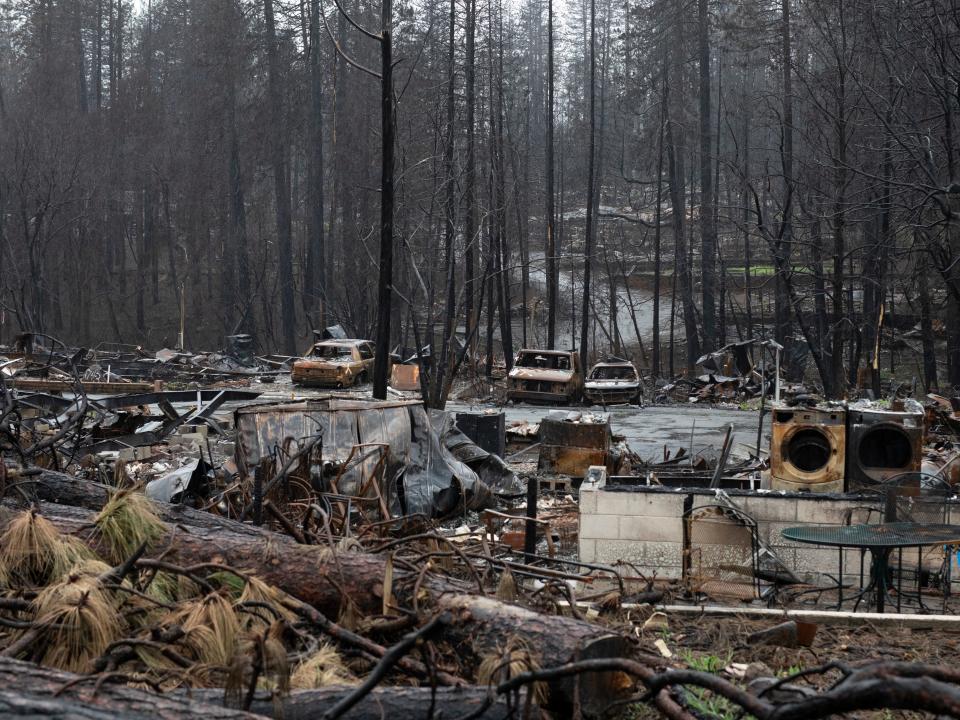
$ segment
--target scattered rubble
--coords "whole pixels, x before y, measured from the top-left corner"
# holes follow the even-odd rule
[[[11,350],[0,373],[0,677],[18,677],[17,689],[0,691],[0,712],[14,715],[53,701],[68,714],[88,682],[99,697],[96,713],[134,715],[147,704],[163,715],[377,717],[386,710],[399,716],[593,717],[646,703],[666,717],[701,717],[699,697],[769,719],[787,702],[796,716],[814,717],[829,697],[851,697],[849,709],[874,707],[859,687],[879,676],[895,686],[910,679],[909,669],[865,664],[838,685],[791,671],[781,684],[768,667],[773,647],[800,653],[836,647],[836,631],[822,622],[752,623],[716,668],[693,654],[708,648],[707,629],[665,603],[723,596],[750,608],[776,596],[770,588],[803,587],[772,544],[759,537],[743,495],[762,497],[785,462],[801,461],[787,434],[824,428],[820,413],[844,414],[846,453],[864,457],[861,482],[882,480],[879,461],[897,454],[889,438],[875,454],[863,449],[875,427],[899,427],[910,440],[910,468],[932,469],[951,481],[960,473],[955,404],[933,395],[924,408],[896,400],[818,409],[809,393],[778,393],[777,362],[757,370],[744,360],[756,343],[737,344],[703,360],[707,374],[696,392],[700,400],[771,396],[774,444],[769,463],[750,438],[735,438],[731,427],[721,447],[664,448],[662,456],[641,459],[616,435],[609,412],[545,410],[536,420],[509,423],[501,410],[486,406],[469,413],[429,411],[413,395],[381,403],[348,393],[278,401],[285,389],[259,401],[263,381],[289,374],[290,358],[257,358],[248,336],[232,336],[224,353],[195,354],[122,348],[80,352],[37,335]],[[700,489],[712,493],[713,505],[681,519],[696,550],[682,578],[647,576],[630,557],[610,565],[585,561],[578,552],[582,520],[576,486],[585,483]],[[723,547],[736,535],[742,551],[733,561],[728,547],[711,566],[706,547]],[[420,361],[394,365],[416,371],[394,382],[414,394]],[[954,692],[949,680],[935,680],[940,694]],[[627,369],[628,362],[612,359],[601,367]],[[933,700],[916,708],[944,711]],[[53,383],[41,391],[27,381]]]

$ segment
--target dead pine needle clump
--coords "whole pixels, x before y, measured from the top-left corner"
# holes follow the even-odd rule
[[[509,568],[505,568],[501,575],[495,594],[496,599],[505,602],[516,602],[519,597],[518,587],[515,579]]]
[[[63,535],[47,520],[32,509],[18,514],[9,522],[0,538],[0,586],[38,587],[59,580],[77,564],[94,558],[93,553],[78,539]]]
[[[243,659],[242,664],[248,665],[252,663],[259,669],[259,686],[281,694],[287,694],[290,689],[290,670],[286,648],[283,641],[283,636],[287,626],[283,621],[277,621],[265,630],[248,634],[243,643],[241,651]],[[228,689],[237,683],[235,678],[229,678],[227,685]]]
[[[483,685],[497,685],[525,672],[534,672],[541,669],[538,659],[524,639],[512,635],[508,640],[505,647],[483,657],[477,671],[477,683]],[[539,682],[531,684],[535,701],[541,706],[545,704],[548,698],[548,687],[546,683]]]
[[[35,599],[36,624],[40,631],[33,646],[40,648],[40,664],[72,672],[89,672],[92,661],[101,656],[111,643],[122,637],[125,625],[112,596],[101,587],[99,577],[110,569],[106,564],[96,561],[87,561],[74,568],[63,581],[44,588]]]
[[[347,629],[353,631],[358,629],[362,620],[364,615],[354,600],[348,594],[342,598],[337,620],[338,624]]]
[[[253,612],[244,613],[242,624],[246,630],[262,630],[269,626],[273,620],[293,621],[296,617],[294,613],[285,607],[283,603],[285,597],[284,593],[255,577],[249,576],[237,601],[237,608],[242,610],[242,606],[249,604]],[[269,614],[274,616],[271,622],[267,622],[264,617]],[[273,613],[265,607],[261,607],[265,605],[273,609]]]
[[[198,663],[225,668],[232,665],[240,647],[243,631],[240,620],[230,601],[218,593],[212,593],[201,599],[187,603],[182,609],[173,615],[170,624],[179,624],[185,633],[182,643]]]
[[[112,563],[119,564],[131,556],[135,550],[145,543],[152,546],[166,531],[166,526],[153,512],[150,501],[144,495],[128,490],[114,493],[94,520],[98,535],[103,546],[105,554]]]
[[[350,671],[334,646],[327,642],[322,641],[315,652],[310,655],[295,667],[291,676],[290,686],[295,689],[318,689],[333,685],[352,685],[357,683],[357,679]]]

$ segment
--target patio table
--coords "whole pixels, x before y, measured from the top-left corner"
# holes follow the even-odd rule
[[[909,522],[893,522],[867,525],[833,526],[802,526],[786,528],[782,532],[783,538],[797,542],[839,548],[840,566],[839,591],[841,604],[843,600],[842,582],[843,578],[843,548],[855,548],[870,552],[871,556],[869,583],[860,592],[856,607],[864,595],[875,592],[877,612],[883,612],[888,586],[889,557],[892,549],[921,548],[927,546],[960,544],[960,525],[928,524]]]

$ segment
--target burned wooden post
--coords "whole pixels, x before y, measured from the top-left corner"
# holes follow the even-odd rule
[[[263,495],[263,478],[265,470],[263,462],[255,468],[254,473],[253,506],[253,523],[258,526],[262,525]]]
[[[528,478],[527,483],[527,496],[526,515],[527,519],[525,525],[525,540],[524,549],[526,562],[529,563],[533,561],[536,549],[536,544],[537,524],[535,521],[537,517],[537,504],[539,489],[539,481],[535,478]]]

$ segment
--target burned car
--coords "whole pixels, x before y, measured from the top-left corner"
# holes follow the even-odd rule
[[[507,400],[512,401],[525,400],[555,403],[572,403],[580,400],[583,389],[583,381],[578,354],[572,351],[524,349],[518,353],[507,380]]]
[[[618,357],[610,357],[601,362],[596,363],[591,369],[585,384],[584,395],[589,402],[602,405],[622,403],[632,403],[639,404],[641,400],[642,390],[639,376],[635,366],[629,361]]]
[[[375,347],[371,341],[355,339],[331,339],[315,343],[302,358],[294,362],[291,374],[292,382],[296,385],[344,388],[368,381],[373,374]]]

